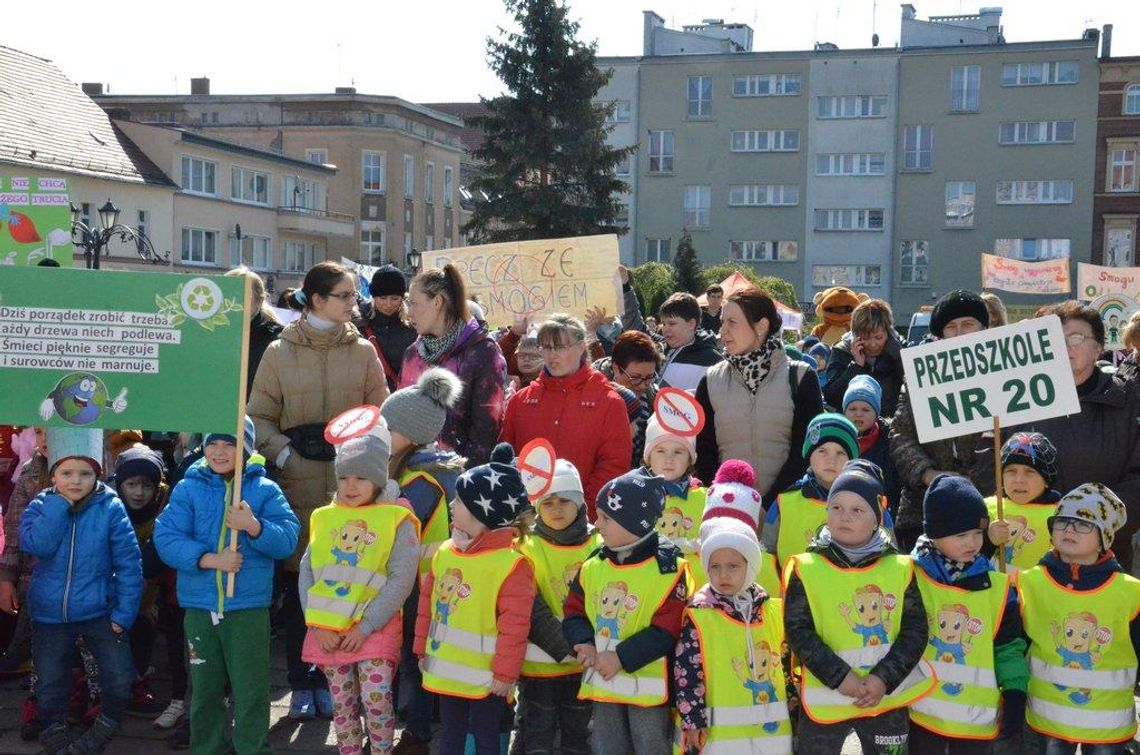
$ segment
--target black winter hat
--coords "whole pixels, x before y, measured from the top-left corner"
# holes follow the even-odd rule
[[[144,477],[156,485],[160,483],[165,467],[162,457],[156,452],[144,445],[139,444],[127,449],[118,456],[115,466],[115,483],[119,484],[134,477]]]
[[[531,506],[526,490],[515,464],[514,451],[508,443],[499,443],[495,448],[488,463],[474,467],[458,477],[456,488],[456,496],[477,520],[491,530],[506,527]]]
[[[959,317],[971,317],[977,320],[985,327],[989,327],[989,312],[984,300],[976,293],[965,290],[954,290],[941,297],[935,305],[931,317],[930,330],[937,338],[942,338],[943,329],[946,324]]]
[[[371,279],[369,286],[369,293],[374,297],[397,295],[403,296],[407,290],[405,275],[392,265],[385,265],[376,270]]]
[[[631,534],[639,538],[649,534],[662,514],[666,496],[664,478],[649,473],[643,468],[638,468],[611,480],[602,487],[596,496],[596,508],[614,520]]]
[[[989,513],[981,493],[967,478],[955,475],[943,474],[936,476],[927,490],[923,501],[924,531],[928,538],[934,539],[958,534],[975,529],[985,530],[989,523]]]
[[[828,490],[828,499],[840,492],[851,492],[862,498],[870,508],[875,516],[878,524],[882,524],[882,512],[880,500],[884,494],[883,473],[878,466],[866,459],[855,459],[846,463]]]
[[[1057,450],[1050,440],[1041,433],[1020,431],[1013,434],[1001,447],[1001,466],[1003,470],[1007,465],[1018,464],[1030,467],[1040,474],[1049,488],[1054,488],[1058,476]]]

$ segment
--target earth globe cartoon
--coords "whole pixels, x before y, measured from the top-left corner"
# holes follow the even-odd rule
[[[90,373],[73,372],[61,378],[57,384],[40,405],[40,416],[45,421],[56,415],[69,424],[78,425],[87,425],[97,420],[102,413],[108,408],[118,414],[126,409],[126,388],[112,401],[109,397],[107,387],[99,377]]]

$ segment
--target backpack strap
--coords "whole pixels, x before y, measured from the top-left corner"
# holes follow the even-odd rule
[[[794,407],[798,391],[799,385],[803,378],[803,374],[801,367],[806,368],[808,365],[797,360],[789,360],[788,383],[792,402]]]

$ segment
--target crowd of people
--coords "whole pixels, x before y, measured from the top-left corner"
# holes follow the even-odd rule
[[[829,346],[813,338],[789,340],[775,301],[760,289],[706,291],[707,307],[678,292],[645,318],[624,267],[621,313],[592,309],[584,320],[563,314],[491,328],[454,265],[413,277],[382,267],[368,282],[334,262],[320,262],[283,301],[301,317],[281,327],[256,273],[237,268],[253,285],[247,417],[241,436],[57,427],[5,429],[0,610],[9,615],[0,672],[32,674],[20,732],[50,753],[96,753],[109,745],[127,715],[151,717],[176,746],[211,755],[268,753],[271,631],[283,638],[292,720],[331,719],[340,753],[670,753],[838,753],[853,733],[866,753],[1123,753],[1137,731],[1133,698],[1140,647],[1140,590],[1132,544],[1140,519],[1140,316],[1126,324],[1123,361],[1105,354],[1106,331],[1097,311],[1073,301],[1041,308],[1061,321],[1081,414],[926,443],[917,434],[891,305],[872,298],[853,307],[848,331]],[[1001,302],[955,290],[933,306],[929,339],[955,339],[1005,323]],[[705,420],[696,435],[679,433],[658,417],[654,400],[664,387],[690,391]],[[557,454],[550,483],[532,496],[515,454],[541,437]],[[380,407],[374,428],[336,445],[324,431],[333,417],[363,404]],[[157,700],[152,682],[159,635],[164,635],[172,697]]]

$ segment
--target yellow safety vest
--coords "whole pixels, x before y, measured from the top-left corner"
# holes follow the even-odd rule
[[[916,577],[930,623],[930,636],[924,657],[933,666],[939,682],[930,695],[912,703],[909,710],[911,720],[926,729],[954,739],[990,740],[997,736],[1000,693],[994,671],[994,642],[1008,601],[1009,577],[996,571],[990,573],[991,585],[987,590],[971,591],[937,582],[918,567]]]
[[[659,534],[666,537],[681,550],[687,561],[695,584],[699,586],[708,581],[699,559],[699,532],[706,499],[706,489],[702,487],[688,489],[685,499],[675,496],[668,496],[665,502],[663,512],[656,522],[656,528]]]
[[[777,541],[777,559],[781,568],[785,568],[790,559],[797,554],[804,553],[812,541],[816,532],[827,520],[827,508],[826,501],[807,497],[801,490],[791,490],[778,495],[777,499],[779,507],[779,529]]]
[[[697,631],[705,677],[707,722],[709,727],[707,742],[702,751],[705,755],[790,755],[792,751],[792,730],[785,696],[786,682],[781,661],[784,633],[782,600],[770,599],[762,604],[759,623],[747,625],[714,607],[688,607],[685,614]]]
[[[595,630],[595,646],[598,652],[616,650],[623,640],[649,627],[656,611],[676,588],[678,582],[687,578],[687,562],[682,558],[677,559],[677,573],[661,574],[655,556],[635,564],[620,565],[596,555],[584,561],[579,574],[579,580],[584,593],[587,617]],[[658,658],[632,673],[621,670],[607,682],[593,668],[584,672],[578,698],[650,707],[666,704],[668,698],[668,678],[670,670],[665,658]]]
[[[785,578],[785,584],[792,568],[797,573],[804,587],[817,633],[826,645],[851,666],[855,674],[866,675],[887,654],[898,633],[905,591],[913,578],[913,562],[909,557],[892,554],[883,557],[867,567],[843,568],[816,554],[804,553],[792,556]],[[801,697],[805,713],[816,723],[832,723],[870,716],[907,706],[929,693],[937,683],[934,671],[923,659],[892,693],[884,696],[876,706],[869,708],[856,708],[852,699],[830,688],[804,667]]]
[[[406,471],[400,476],[399,483],[401,491],[416,481],[424,481],[438,491],[438,498],[435,506],[427,521],[423,523],[421,535],[421,557],[419,563],[419,574],[421,581],[430,569],[433,556],[443,542],[450,538],[447,494],[442,485],[429,473],[422,471]]]
[[[449,540],[438,549],[432,561],[433,584],[430,607],[432,618],[425,647],[424,688],[433,692],[473,699],[482,699],[489,694],[493,676],[491,669],[497,642],[496,608],[498,595],[504,582],[525,557],[512,547],[466,554],[457,550]]]
[[[1005,520],[1010,524],[1011,540],[1003,546],[1007,574],[1011,575],[1037,566],[1041,559],[1051,548],[1051,534],[1047,521],[1055,512],[1057,504],[1046,504],[1036,503],[1018,504],[1006,498],[1003,502],[1003,512]],[[992,496],[985,499],[991,522],[997,518],[996,499]],[[996,569],[998,561],[996,554],[990,559]]]
[[[601,544],[600,534],[593,532],[584,542],[578,545],[564,546],[555,544],[533,535],[525,538],[519,550],[532,564],[538,591],[555,617],[561,620],[564,615],[564,604],[569,588],[582,564]],[[582,666],[578,662],[561,663],[533,643],[528,642],[522,672],[522,676],[539,677],[551,677],[582,673]]]
[[[315,583],[307,592],[306,622],[308,626],[344,631],[354,626],[360,621],[366,607],[387,581],[388,561],[399,525],[406,520],[412,521],[418,530],[418,521],[408,506],[399,504],[381,503],[354,507],[333,503],[314,510],[310,519],[309,557]]]
[[[1029,653],[1030,680],[1028,685],[1027,724],[1039,733],[1075,743],[1118,743],[1132,739],[1136,731],[1133,691],[1138,661],[1130,639],[1130,623],[1140,612],[1140,581],[1123,573],[1114,574],[1104,585],[1091,591],[1075,591],[1058,584],[1044,567],[1038,566],[1018,574],[1017,584],[1025,630],[1030,640]]]

